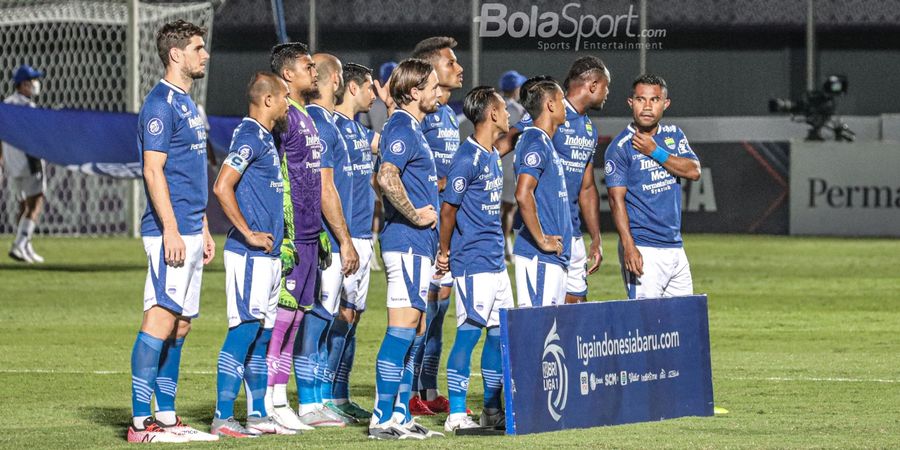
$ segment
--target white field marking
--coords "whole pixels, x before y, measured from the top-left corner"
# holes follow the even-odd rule
[[[15,374],[62,374],[83,375],[87,374],[98,375],[127,375],[132,372],[121,371],[101,370],[92,371],[88,370],[68,370],[46,369],[0,369],[0,373]],[[214,371],[179,371],[183,374],[198,375],[210,375],[218,373]]]
[[[741,381],[760,381],[783,382],[825,382],[848,383],[900,383],[900,380],[896,379],[859,378],[829,377],[718,377],[726,380]]]

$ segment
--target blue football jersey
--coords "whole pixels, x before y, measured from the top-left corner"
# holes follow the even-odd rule
[[[520,219],[521,231],[515,242],[513,251],[515,255],[531,258],[537,255],[539,261],[567,267],[571,253],[572,223],[568,201],[568,195],[564,170],[560,160],[547,133],[536,127],[526,127],[520,136],[515,148],[515,161],[514,166],[517,178],[524,173],[538,180],[534,193],[539,221],[545,235],[556,235],[562,237],[563,251],[561,255],[551,252],[543,252],[537,245],[534,238]]]
[[[438,179],[432,152],[421,130],[419,122],[410,114],[399,108],[390,117],[384,127],[379,144],[379,152],[382,164],[389,163],[400,169],[400,178],[410,201],[415,208],[425,207],[430,204],[438,211]],[[409,252],[433,259],[437,250],[437,228],[415,226],[386,199],[384,203],[384,227],[380,238],[382,251]]]
[[[141,161],[143,166],[143,151],[155,151],[165,153],[167,157],[164,167],[164,173],[179,233],[183,235],[194,235],[202,232],[208,196],[207,157],[207,134],[203,120],[190,96],[178,87],[161,80],[146,97],[139,113],[139,127],[137,141]],[[141,229],[142,236],[160,236],[162,232],[162,223],[150,200],[149,192],[145,183],[145,192],[148,202],[142,218]]]
[[[311,104],[307,106],[307,110],[318,131],[322,148],[321,159],[321,168],[333,168],[333,177],[335,186],[342,205],[342,210],[345,220],[349,227],[353,206],[353,199],[352,195],[353,185],[352,177],[353,173],[347,146],[341,133],[336,126],[333,115],[319,105]],[[325,222],[324,227],[330,239],[333,252],[339,252],[340,248],[329,225]]]
[[[454,155],[460,144],[459,126],[454,110],[448,105],[439,105],[437,111],[426,115],[421,124],[422,131],[434,156],[437,175],[439,179],[446,177]]]
[[[251,256],[261,256],[278,257],[284,234],[283,183],[280,158],[272,134],[253,118],[244,118],[235,130],[229,151],[224,163],[243,174],[235,188],[235,194],[239,208],[251,230],[271,233],[274,239],[271,253],[265,253],[261,248],[249,246],[246,242],[244,236],[233,227],[228,232],[224,249],[237,253]]]
[[[581,225],[580,207],[578,201],[583,179],[587,164],[593,160],[599,135],[598,131],[593,125],[587,114],[579,114],[568,100],[564,100],[566,111],[566,122],[558,127],[552,139],[554,147],[558,154],[565,173],[570,211],[574,233],[580,233]],[[531,116],[526,114],[515,127],[522,130],[532,125]]]
[[[348,149],[352,170],[352,214],[347,218],[350,233],[353,238],[368,239],[372,237],[372,223],[375,201],[375,193],[372,185],[373,167],[374,163],[371,146],[371,141],[374,137],[374,132],[367,128],[357,121],[349,118],[336,111],[335,116],[335,124],[342,135]]]
[[[682,246],[681,227],[681,210],[682,196],[680,179],[675,177],[651,158],[642,154],[633,148],[631,141],[635,132],[634,125],[630,125],[611,142],[605,153],[605,178],[607,187],[623,187],[627,189],[625,199],[630,229],[636,245],[663,248],[678,248]],[[691,148],[684,134],[677,126],[660,124],[657,132],[654,136],[657,146],[676,156],[699,160]]]
[[[499,153],[496,149],[486,150],[470,136],[459,148],[451,164],[442,201],[458,206],[456,224],[451,238],[450,257],[451,272],[456,276],[465,276],[480,273],[495,273],[505,269],[504,252],[504,240],[500,215],[503,184],[503,173]]]

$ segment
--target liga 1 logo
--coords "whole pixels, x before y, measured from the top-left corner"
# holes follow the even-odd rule
[[[557,326],[555,318],[553,324],[545,339],[541,365],[543,380],[543,388],[547,395],[547,409],[554,421],[559,421],[566,406],[568,394],[568,370],[565,363],[565,353],[559,344],[560,338],[557,332]]]

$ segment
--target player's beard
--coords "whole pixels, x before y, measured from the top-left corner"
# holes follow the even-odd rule
[[[205,77],[205,69],[201,67],[193,70],[189,69],[184,69],[183,74],[187,78],[194,80],[201,79]]]
[[[302,93],[307,102],[314,100],[321,99],[322,97],[321,93],[318,87],[314,87]]]
[[[274,122],[272,132],[273,135],[278,135],[287,130],[288,124],[288,119],[287,114],[283,116],[278,118]]]
[[[430,105],[427,105],[427,108],[422,107],[422,111],[427,114],[429,114],[437,112],[438,108],[438,103],[436,98]]]

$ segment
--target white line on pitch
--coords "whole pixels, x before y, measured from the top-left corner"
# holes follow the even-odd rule
[[[722,377],[727,380],[742,381],[761,381],[784,382],[839,382],[862,383],[866,382],[873,383],[900,383],[900,380],[894,379],[878,379],[856,378],[828,377]]]

